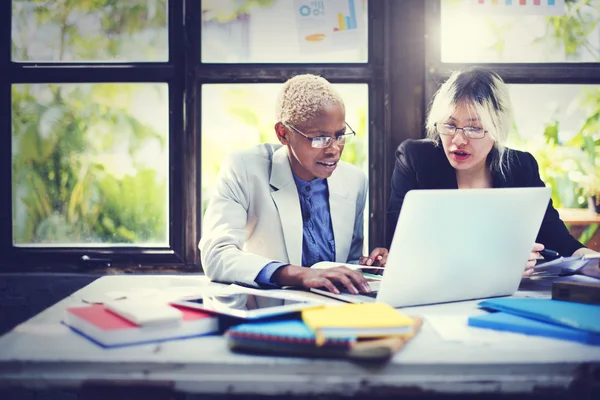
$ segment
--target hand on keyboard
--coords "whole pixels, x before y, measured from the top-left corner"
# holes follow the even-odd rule
[[[272,278],[276,283],[286,286],[301,286],[305,288],[315,288],[324,287],[333,293],[339,294],[340,290],[335,285],[340,284],[352,294],[367,293],[371,290],[365,278],[361,272],[356,271],[344,266],[340,266],[324,269],[316,269],[289,265],[278,268]]]

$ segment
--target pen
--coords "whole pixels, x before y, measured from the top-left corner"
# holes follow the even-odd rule
[[[553,250],[549,249],[545,249],[538,252],[546,259],[552,258],[550,259],[559,258],[560,256],[561,255],[557,252]]]

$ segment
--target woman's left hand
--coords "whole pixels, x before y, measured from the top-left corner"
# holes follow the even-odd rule
[[[387,261],[388,253],[388,249],[384,248],[375,248],[370,254],[369,256],[361,256],[359,259],[359,265],[374,266],[385,267]]]

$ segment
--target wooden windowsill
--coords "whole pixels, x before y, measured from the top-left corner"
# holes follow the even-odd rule
[[[587,225],[600,224],[600,215],[588,209],[581,209],[561,208],[557,209],[559,213],[561,220],[566,224],[577,226],[583,226]]]

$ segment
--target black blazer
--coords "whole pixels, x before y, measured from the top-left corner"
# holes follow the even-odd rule
[[[396,161],[391,183],[391,194],[387,212],[388,224],[388,242],[392,239],[404,198],[407,192],[414,189],[458,189],[455,170],[449,162],[441,145],[437,145],[433,140],[406,140],[398,148],[396,152]],[[535,159],[530,153],[514,150],[507,150],[507,158],[509,167],[504,176],[498,171],[492,168],[493,188],[528,187],[541,187],[545,186],[539,175],[538,166]],[[546,247],[557,251],[564,256],[570,256],[575,251],[584,246],[574,238],[570,234],[550,200],[539,232],[536,241]],[[499,154],[493,149],[488,158],[488,164]]]

